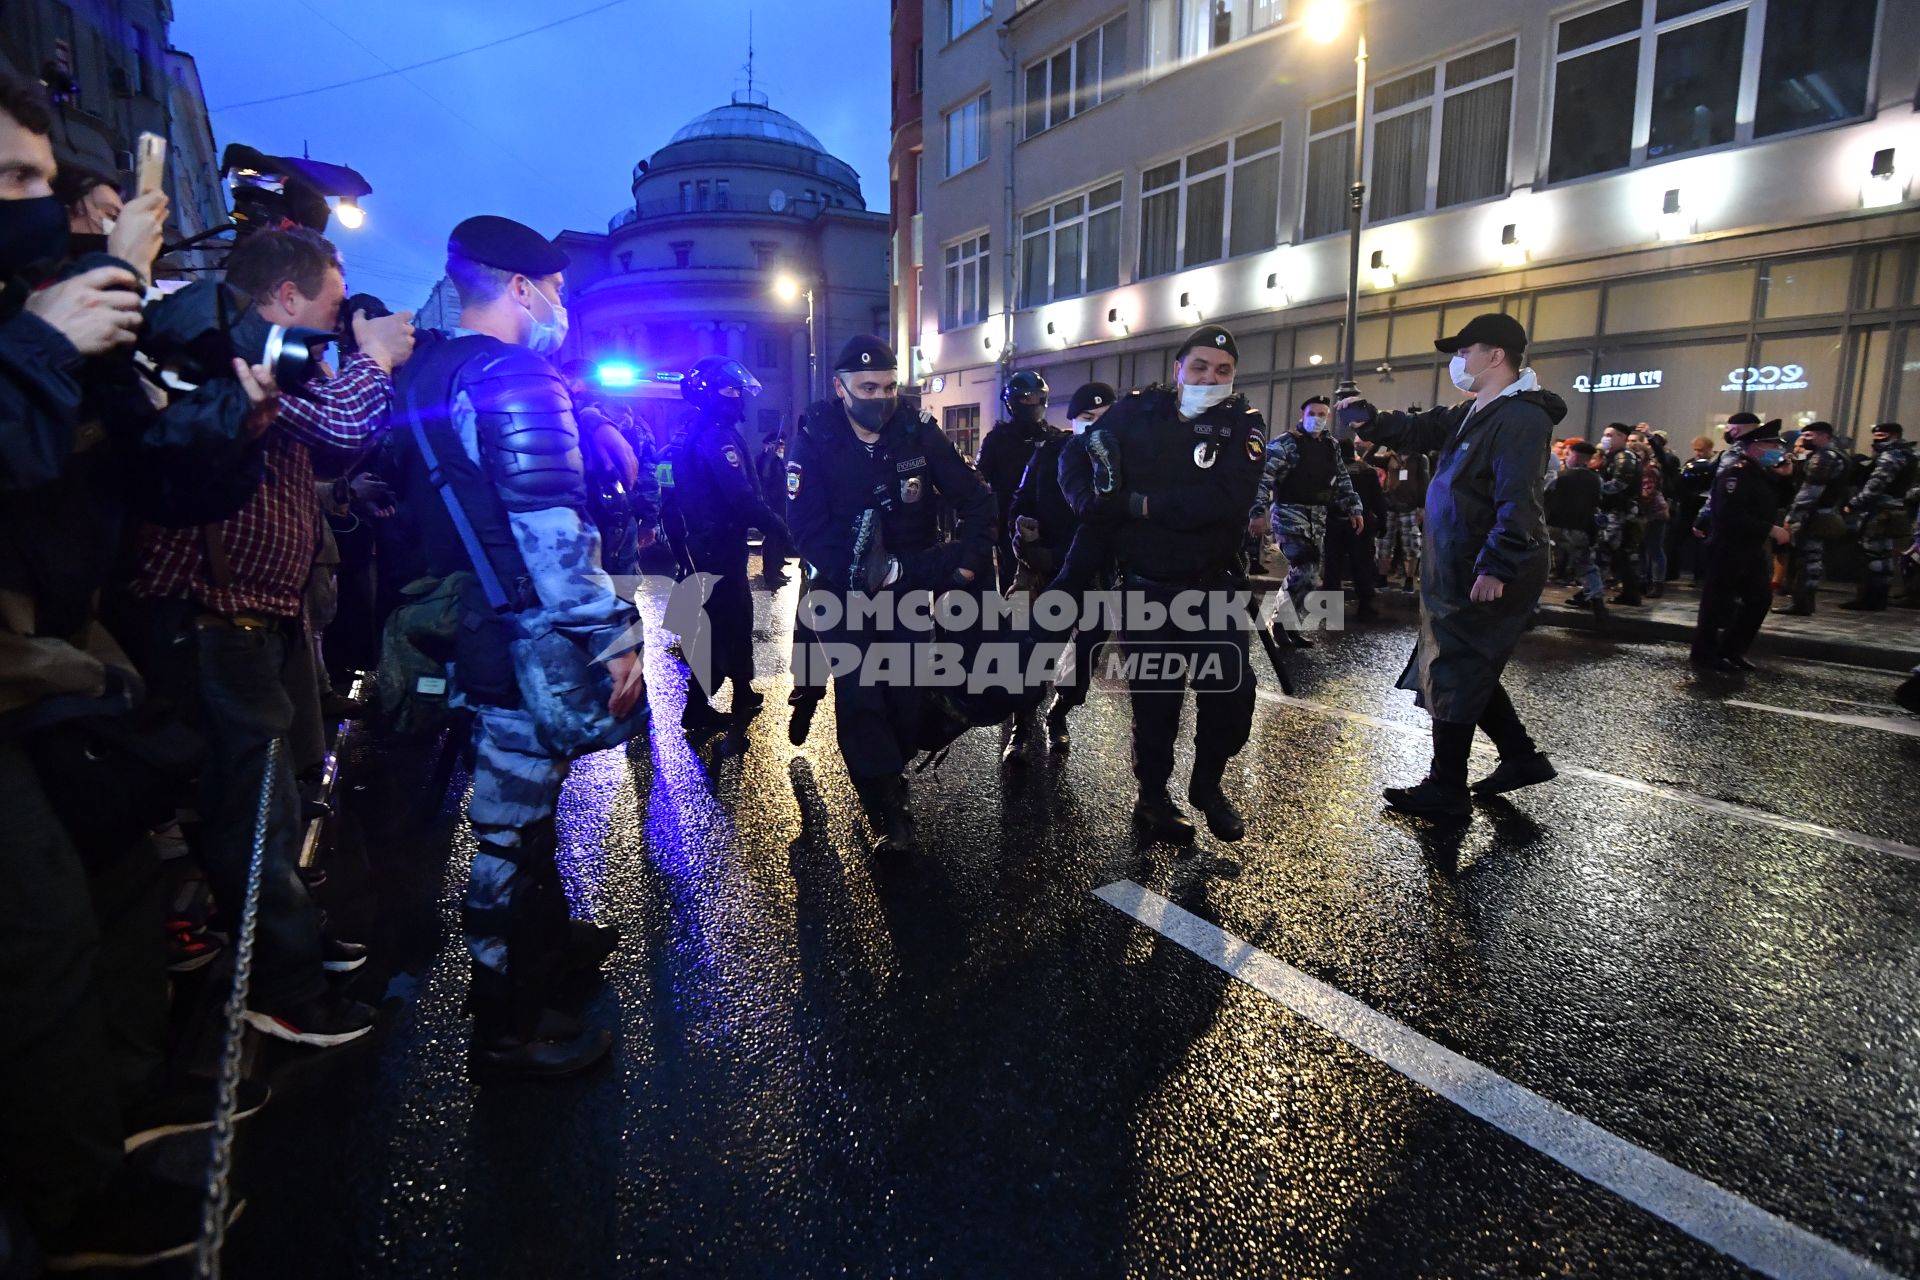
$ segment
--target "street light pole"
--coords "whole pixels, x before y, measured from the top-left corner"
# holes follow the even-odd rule
[[[808,401],[810,405],[819,398],[817,382],[817,352],[815,328],[814,299],[814,289],[810,286],[804,291],[807,306],[806,319],[806,326],[808,341]]]
[[[1363,208],[1366,190],[1365,175],[1365,152],[1368,54],[1364,26],[1358,37],[1356,58],[1355,130],[1349,212],[1349,272],[1347,289],[1342,378],[1335,392],[1336,400],[1356,395],[1358,390],[1354,378],[1354,367]]]

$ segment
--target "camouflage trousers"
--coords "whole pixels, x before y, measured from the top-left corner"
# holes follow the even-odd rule
[[[1272,508],[1274,534],[1289,566],[1284,588],[1289,600],[1298,608],[1305,594],[1319,589],[1322,581],[1323,553],[1327,528],[1327,508],[1323,506],[1277,505]]]
[[[1395,513],[1392,518],[1398,535],[1399,553],[1405,566],[1407,576],[1418,579],[1419,567],[1423,549],[1423,533],[1420,522],[1420,513],[1413,511]]]
[[[543,952],[555,945],[569,915],[556,861],[555,808],[570,765],[566,759],[555,759],[537,740],[531,715],[522,709],[478,707],[475,731],[476,762],[467,813],[477,842],[462,910],[466,944],[477,965],[506,977],[516,952]]]
[[[1792,579],[1795,592],[1812,592],[1824,578],[1825,540],[1809,535],[1802,526],[1797,530],[1792,546],[1794,571]]]
[[[1861,527],[1860,545],[1865,556],[1865,583],[1870,588],[1889,589],[1898,571],[1898,562],[1906,546],[1911,545],[1903,510],[1897,507],[1889,507],[1864,518]]]
[[[1591,599],[1604,595],[1604,582],[1595,558],[1595,534],[1588,530],[1556,527],[1550,531],[1554,545],[1565,553],[1567,577],[1581,583],[1581,588]]]

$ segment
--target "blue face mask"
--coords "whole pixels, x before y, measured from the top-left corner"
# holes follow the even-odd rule
[[[1762,465],[1770,467],[1778,465],[1785,457],[1785,450],[1777,447],[1768,449],[1760,455],[1758,460]]]

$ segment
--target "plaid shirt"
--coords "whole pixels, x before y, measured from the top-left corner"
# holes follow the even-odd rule
[[[146,597],[190,597],[212,612],[227,616],[249,611],[284,618],[299,618],[317,546],[319,513],[311,448],[358,451],[386,425],[393,381],[369,356],[350,355],[337,375],[280,396],[277,415],[265,443],[265,479],[245,505],[220,525],[233,584],[218,587],[205,567],[205,539],[199,528],[169,529],[149,525],[142,530],[135,594]]]

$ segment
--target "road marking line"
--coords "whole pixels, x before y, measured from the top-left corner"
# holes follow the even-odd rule
[[[1839,713],[1817,712],[1734,699],[1725,699],[1725,705],[1826,722],[1873,729],[1920,738],[1920,721]]]
[[[1098,898],[1358,1050],[1574,1172],[1737,1261],[1773,1277],[1853,1277],[1895,1280],[1895,1274],[1639,1147],[1484,1066],[1446,1048],[1392,1018],[1238,938],[1135,883],[1124,879],[1094,891]]]
[[[1560,775],[1580,777],[1691,807],[1706,812],[1811,837],[1825,839],[1910,861],[1920,862],[1920,847],[1889,839],[1787,817],[1749,806],[1567,763],[1555,762]],[[1321,703],[1285,696],[1264,689],[1256,690],[1259,698],[1318,714],[1426,738],[1427,729]],[[1476,742],[1475,753],[1484,753],[1486,748]]]

